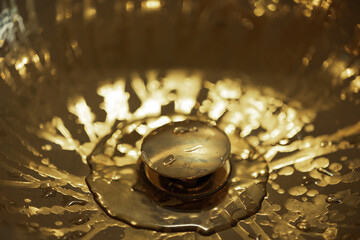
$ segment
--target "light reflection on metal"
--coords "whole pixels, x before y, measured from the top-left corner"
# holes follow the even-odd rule
[[[161,4],[160,0],[144,0],[146,1],[142,1],[141,6],[144,10],[159,10],[161,8]]]
[[[131,1],[127,1],[126,4],[126,11],[129,12],[133,11],[134,9],[134,5],[133,1],[129,0]]]
[[[84,7],[83,12],[83,16],[85,21],[89,21],[95,18],[96,14],[97,10],[96,12],[95,4],[93,0],[83,0]],[[67,16],[66,18],[68,18]]]
[[[269,196],[263,203],[261,211],[254,217],[245,220],[229,231],[242,238],[257,237],[264,239],[283,237],[297,238],[315,237],[331,239],[343,236],[344,229],[353,229],[357,226],[346,223],[343,218],[358,217],[359,198],[357,189],[350,189],[350,185],[358,185],[360,161],[349,153],[358,151],[359,122],[338,129],[327,129],[325,134],[316,133],[321,126],[315,121],[320,111],[319,104],[309,108],[290,96],[286,97],[273,89],[249,84],[229,76],[225,76],[210,82],[205,74],[196,74],[172,70],[159,78],[156,71],[147,72],[146,80],[138,74],[134,74],[127,83],[123,75],[108,78],[96,75],[99,81],[104,81],[100,87],[88,86],[86,77],[77,78],[76,83],[84,81],[84,89],[100,98],[100,106],[89,101],[87,96],[77,93],[77,88],[61,71],[46,45],[40,47],[34,51],[27,45],[18,44],[14,51],[0,56],[0,78],[14,95],[22,97],[22,105],[9,102],[1,110],[0,127],[1,177],[2,195],[0,209],[6,209],[3,213],[23,219],[28,230],[38,232],[44,236],[67,237],[79,230],[88,239],[113,226],[123,230],[128,238],[140,235],[144,238],[176,237],[199,238],[198,233],[160,233],[130,228],[127,224],[109,218],[94,201],[82,176],[75,175],[66,163],[70,163],[77,167],[85,165],[87,156],[92,152],[97,142],[103,139],[106,148],[100,162],[105,165],[124,166],[138,160],[140,141],[134,144],[122,143],[116,146],[116,139],[124,135],[122,131],[115,131],[111,138],[105,139],[116,123],[142,136],[146,135],[153,129],[169,122],[185,120],[192,113],[217,121],[220,128],[230,135],[237,134],[246,139],[253,148],[267,160],[272,171],[269,183]],[[260,1],[245,18],[234,13],[237,9],[234,1],[229,1],[229,22],[238,24],[243,34],[261,29],[265,29],[262,20],[271,20],[271,16],[280,17],[285,13],[302,12],[310,21],[329,9],[326,24],[339,18],[330,6],[333,1],[327,0],[299,1],[292,9],[281,1],[273,0],[271,4]],[[319,70],[326,80],[320,86],[334,87],[341,86],[338,98],[341,103],[358,105],[360,84],[358,65],[349,63],[347,56],[340,50],[321,59],[322,66]],[[210,13],[219,18],[217,7],[204,9],[199,20],[193,14],[202,11],[194,1],[183,1],[181,18],[185,27],[188,19],[194,19],[202,36],[211,33],[212,25],[203,20]],[[69,28],[76,15],[72,8],[73,1],[57,1],[55,19],[59,25]],[[314,60],[327,42],[304,50],[296,63],[306,69],[311,69]],[[46,197],[51,206],[42,206],[36,197],[19,194],[20,200],[14,199],[6,191],[45,191],[45,196],[53,196],[57,191],[57,198]],[[61,39],[80,61],[88,49],[76,37],[68,41]],[[48,106],[52,95],[63,89],[63,82],[74,87],[75,96],[57,95],[59,103]],[[98,16],[92,1],[83,1],[90,4],[82,13],[85,20],[96,20]],[[22,32],[17,29],[0,36],[0,45],[4,46]],[[142,1],[141,10],[161,10],[161,1]],[[84,224],[69,223],[62,217],[66,214],[82,215],[89,213],[88,218],[77,221]],[[162,107],[173,102],[177,115],[171,119],[162,113]],[[46,226],[36,222],[41,218],[49,215],[56,215],[56,223]],[[132,95],[140,98],[140,106],[131,112],[128,103]],[[208,42],[193,34],[194,43],[184,41],[195,49]],[[245,53],[240,57],[247,61],[252,59],[245,47],[235,39],[232,51],[238,44]],[[340,46],[350,54],[357,56],[358,39],[354,39],[354,47]],[[290,187],[283,183],[295,175],[304,177]],[[244,159],[252,158],[254,153],[246,149],[237,153]],[[327,186],[341,184],[347,189],[335,190],[330,194]],[[61,204],[61,198],[76,197],[76,203]],[[135,9],[134,1],[127,1],[125,7],[129,13]],[[116,171],[108,175],[109,182],[119,180]],[[127,120],[147,119],[138,124],[125,125]],[[257,54],[262,53],[261,41],[255,38]],[[214,238],[224,238],[224,233],[220,232],[210,236]],[[334,103],[329,99],[322,106],[331,108]],[[229,30],[229,35],[222,35],[231,42],[233,32]],[[0,89],[6,102],[7,88]],[[203,98],[198,98],[204,89],[209,93]],[[105,110],[104,120],[96,114]],[[70,112],[76,116],[77,122],[69,117]],[[219,28],[225,28],[226,24],[219,22]],[[306,101],[307,95],[300,92],[301,97]],[[282,202],[276,202],[274,196],[281,198]],[[318,94],[317,99],[324,93],[322,88]],[[30,111],[26,110],[26,103],[30,103]],[[295,18],[300,25],[303,18]],[[308,79],[295,79],[307,83]],[[126,83],[132,91],[125,90]],[[275,85],[277,80],[268,80]],[[31,91],[40,91],[32,96]],[[333,115],[335,121],[341,117]],[[232,144],[237,144],[236,140],[232,139]],[[13,200],[20,204],[12,205]],[[262,61],[260,56],[256,62]]]
[[[231,109],[231,112],[227,112],[221,119],[219,126],[227,129],[231,126],[243,129],[242,134],[248,135],[261,124],[267,132],[250,138],[258,138],[262,139],[263,143],[262,147],[254,145],[259,152],[263,152],[265,157],[269,162],[273,159],[277,152],[291,152],[295,149],[303,149],[300,152],[283,159],[279,159],[269,164],[273,171],[287,167],[295,164],[295,168],[301,171],[310,171],[316,167],[326,167],[329,165],[314,165],[310,168],[298,164],[302,163],[308,163],[312,159],[337,150],[339,146],[333,145],[326,147],[320,147],[320,143],[325,139],[333,141],[339,139],[359,133],[356,126],[345,129],[334,135],[334,137],[324,136],[312,139],[312,142],[299,140],[289,145],[271,145],[277,141],[288,138],[289,133],[292,136],[299,132],[304,124],[301,119],[313,118],[313,113],[304,118],[304,114],[308,112],[304,110],[291,108],[272,96],[261,95],[258,89],[247,86],[247,90],[239,96],[239,100],[234,103],[223,98],[220,96],[233,96],[224,94],[239,83],[227,79],[227,87],[220,81],[211,87],[208,96],[212,103],[215,99],[225,103],[225,107]],[[46,123],[42,128],[38,135],[52,142],[59,145],[65,149],[75,149],[81,154],[85,155],[91,151],[92,146],[91,142],[80,145],[71,135],[58,118],[56,118],[50,123]],[[106,108],[106,101],[110,101],[112,95],[121,98],[123,102],[122,106],[127,106],[126,102],[128,98],[128,94],[124,90],[123,80],[112,84],[105,84],[98,89],[97,93],[104,97],[103,107],[105,111],[109,111],[110,116],[103,124],[108,126],[109,130],[115,119],[125,119],[132,116],[126,111],[119,109],[122,114],[113,114],[114,110],[111,106]],[[85,106],[83,98],[78,98],[78,101],[69,106],[69,110],[79,118],[79,123],[86,123],[94,126],[99,123],[88,121],[93,119]],[[140,84],[137,91],[140,98],[147,102],[146,96],[150,88],[154,92],[164,92],[157,95],[162,100],[168,94],[172,94],[171,89],[162,84],[156,84],[157,88]],[[135,162],[139,156],[139,150],[133,147],[120,150]],[[170,120],[164,115],[156,121],[150,122],[148,126],[152,129],[165,124]],[[275,115],[271,113],[271,107],[273,103],[282,107],[281,112]],[[312,177],[322,179],[321,181],[334,181],[330,179],[324,179],[318,174],[312,173]],[[160,106],[168,102],[159,101],[153,96],[153,102]],[[144,134],[148,132],[146,125],[143,125],[138,132]],[[139,117],[153,116],[155,112],[147,112]],[[58,135],[52,130],[54,125],[63,135]],[[115,162],[120,165],[124,164],[121,159],[117,157]],[[247,159],[249,153],[244,152],[240,155]],[[205,114],[208,110],[210,115],[211,111],[216,111],[212,108],[206,108]],[[338,180],[347,182],[350,176]],[[135,125],[130,129],[138,129],[140,126]],[[164,81],[171,81],[167,77]],[[61,231],[57,230],[59,235],[61,235]],[[109,141],[108,144],[116,144]],[[182,85],[181,81],[176,84]],[[170,72],[169,76],[175,73]],[[162,85],[165,88],[158,88]],[[160,108],[152,105],[156,109]],[[233,117],[238,115],[243,117]],[[249,131],[244,134],[243,131]],[[257,142],[252,139],[251,142]],[[266,121],[262,121],[263,117]],[[269,138],[265,137],[273,135]],[[44,232],[47,231],[45,227]]]
[[[104,98],[104,102],[99,106],[104,110],[107,112],[106,121],[111,124],[117,119],[120,120],[129,118],[130,116],[128,105],[129,93],[125,92],[125,80],[120,79],[113,84],[105,84],[99,88],[98,87],[97,93]]]
[[[90,139],[90,141],[96,141],[97,137],[95,132],[95,128],[93,122],[95,117],[88,105],[86,104],[85,99],[81,97],[81,98],[78,99],[68,105],[68,109],[70,113],[72,113],[78,117],[78,120],[80,124],[84,124],[85,126],[85,130]]]
[[[145,138],[141,147],[142,154],[146,156],[143,161],[155,172],[164,176],[180,179],[192,179],[201,177],[212,173],[221,167],[228,159],[230,152],[230,143],[227,136],[219,129],[215,127],[210,127],[204,122],[186,120],[188,121],[173,123],[154,130],[152,134]],[[180,129],[179,132],[175,130]]]

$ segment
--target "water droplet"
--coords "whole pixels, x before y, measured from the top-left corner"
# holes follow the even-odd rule
[[[83,200],[80,200],[71,196],[63,196],[63,205],[68,206],[76,205],[80,205],[82,206],[86,205],[87,202]]]
[[[327,203],[342,203],[342,200],[340,199],[335,198],[331,196],[329,196],[326,200]]]
[[[52,146],[50,144],[46,144],[41,147],[43,149],[41,150],[47,151],[51,151],[52,150]]]
[[[85,216],[81,216],[83,217],[79,217],[71,219],[70,222],[71,223],[75,225],[80,225],[85,223],[89,221],[90,220],[89,217]]]
[[[42,163],[45,165],[49,165],[50,162],[48,158],[44,158],[41,160],[41,164]]]
[[[306,232],[310,230],[311,228],[307,222],[301,222],[297,224],[296,223],[296,227],[300,230]]]
[[[235,178],[234,176],[231,180],[232,183],[236,183],[242,180],[241,179],[241,178],[235,176]]]
[[[201,148],[202,146],[203,145],[198,145],[196,146],[191,148],[185,149],[183,150],[186,152],[193,152]]]
[[[172,155],[167,156],[164,160],[163,163],[164,166],[170,166],[174,161],[175,163],[176,158]]]
[[[50,186],[48,183],[47,185],[43,185],[39,188],[41,188],[43,192],[41,196],[44,198],[53,197],[55,197],[57,192],[56,190],[51,187]]]
[[[323,141],[320,143],[320,147],[324,147],[329,146],[333,143],[330,141]]]
[[[63,224],[63,222],[61,221],[56,221],[55,224],[57,226],[62,226]]]
[[[258,173],[257,172],[253,172],[252,174],[251,172],[251,176],[254,178],[257,178],[258,177]]]
[[[302,181],[302,185],[306,186],[309,185],[316,183],[316,180],[313,178],[306,176],[304,176]]]
[[[317,171],[331,177],[335,176],[334,175],[334,174],[328,170],[323,168],[318,168]]]
[[[319,190],[313,189],[309,190],[306,194],[307,196],[312,197],[316,196],[319,192],[317,191]]]
[[[190,127],[192,128],[184,127],[175,127],[173,131],[173,133],[178,134],[183,134],[191,132],[196,132],[198,131],[197,127]]]
[[[285,192],[285,190],[283,189],[279,189],[276,191],[280,194],[284,194]]]
[[[296,187],[291,187],[288,191],[290,195],[295,196],[299,196],[304,194],[305,192],[306,194],[307,188],[303,186],[294,186]]]
[[[76,231],[72,233],[74,233],[74,236],[78,237],[82,237],[86,235],[86,232],[80,231]]]
[[[278,174],[284,176],[289,176],[293,174],[294,172],[294,168],[290,166],[286,166],[288,167],[285,167],[279,170]]]

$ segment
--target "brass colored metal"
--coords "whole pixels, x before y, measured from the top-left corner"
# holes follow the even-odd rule
[[[163,177],[156,172],[151,169],[147,166],[145,166],[145,172],[146,176],[151,183],[159,189],[166,192],[171,196],[179,199],[188,200],[193,200],[206,197],[213,194],[219,190],[224,186],[229,175],[230,174],[231,166],[229,161],[226,161],[226,163],[216,171],[212,174],[207,175],[196,179],[182,181],[182,180]]]
[[[204,122],[186,120],[186,121],[171,123],[153,131],[144,140],[141,149],[141,155],[143,160],[150,169],[161,175],[172,178],[181,179],[193,179],[205,176],[210,174],[222,167],[228,158],[230,153],[230,143],[226,134],[216,127]]]
[[[266,185],[268,177],[268,171],[267,164],[261,159],[242,159],[241,152],[252,152],[250,147],[237,136],[232,135],[230,139],[239,139],[234,147],[234,152],[220,169],[211,174],[199,178],[183,180],[164,177],[148,167],[141,158],[133,161],[129,161],[124,165],[103,165],[107,162],[106,151],[103,144],[99,144],[89,159],[89,162],[93,169],[86,180],[90,190],[94,195],[95,200],[109,216],[134,227],[139,228],[164,232],[176,232],[173,234],[182,234],[177,232],[195,231],[203,235],[207,235],[227,229],[237,224],[239,220],[246,218],[256,213],[259,209],[266,193]],[[131,128],[120,128],[124,135],[117,135],[116,130],[112,136],[118,138],[119,146],[125,141],[128,135],[135,131]],[[170,127],[168,123],[163,127]]]
[[[360,203],[360,0],[221,0],[82,0],[30,1],[0,0],[0,239],[86,239],[90,240],[117,239],[218,239],[359,239]],[[204,121],[198,126],[187,128],[173,126],[187,119]],[[216,140],[210,133],[216,133],[221,143],[206,145],[207,151],[200,155],[201,147]],[[169,129],[169,134],[152,132],[162,126]],[[227,157],[227,144],[226,135],[231,144],[231,154]],[[216,122],[216,127],[205,126],[206,121]],[[163,135],[167,138],[162,141],[151,141]],[[230,174],[223,170],[231,163]],[[205,238],[199,234],[212,235]]]

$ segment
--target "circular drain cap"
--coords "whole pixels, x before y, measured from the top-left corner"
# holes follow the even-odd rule
[[[103,164],[105,154],[99,150],[94,152],[89,158],[94,166],[86,181],[98,204],[111,216],[125,222],[134,227],[162,231],[196,231],[206,235],[232,227],[241,219],[251,216],[257,212],[266,193],[265,187],[268,175],[267,163],[260,159],[243,159],[237,153],[245,149],[251,153],[252,149],[237,135],[229,135],[229,141],[226,135],[217,128],[208,126],[205,122],[189,121],[180,123],[171,123],[153,131],[155,133],[143,139],[143,150],[148,156],[140,157],[139,161],[121,166]],[[185,160],[180,164],[175,162],[180,159],[174,140],[161,142],[151,141],[154,150],[164,149],[166,153],[160,156],[148,150],[147,141],[158,133],[161,134],[163,128],[171,128],[175,137],[184,136],[185,143],[178,142],[179,146],[183,146],[182,151],[200,142],[211,149],[207,149],[206,153],[217,153],[216,158],[208,162],[193,163],[195,170],[178,173],[174,170],[170,173],[164,172],[164,175],[175,177],[190,185],[191,195],[186,192],[177,195],[179,188],[170,194],[169,188],[165,188],[166,191],[160,191],[158,186],[154,187],[147,175],[147,168],[157,174],[164,169],[170,169],[177,164],[182,167],[189,162]],[[224,179],[221,174],[217,175],[220,169],[225,174],[227,181],[212,194],[189,200],[178,196],[186,195],[191,197],[199,193],[196,189],[198,181],[212,182],[218,179]],[[125,136],[134,130],[122,128],[121,133]],[[212,143],[217,136],[225,141],[217,144]],[[192,156],[196,157],[195,150],[181,154]],[[164,187],[164,181],[159,179],[159,187]],[[173,155],[178,160],[168,159],[167,155]],[[187,139],[186,134],[190,134],[197,137]],[[175,128],[183,125],[190,126],[189,128]],[[117,141],[121,144],[123,137],[119,136]],[[233,153],[230,155],[230,141]],[[231,172],[229,169],[227,163],[231,165]],[[215,179],[206,179],[213,176]],[[191,185],[195,179],[196,184]],[[218,146],[229,146],[224,148]],[[221,157],[225,158],[224,163]],[[205,145],[209,142],[213,144]],[[206,184],[201,186],[206,188]],[[197,138],[201,136],[205,138]]]
[[[216,127],[208,123],[197,121],[187,120],[185,121],[168,124],[155,130],[144,139],[141,149],[141,153],[143,160],[149,168],[161,175],[171,178],[180,179],[193,179],[205,176],[210,174],[221,168],[228,159],[230,152],[230,143],[226,134]]]

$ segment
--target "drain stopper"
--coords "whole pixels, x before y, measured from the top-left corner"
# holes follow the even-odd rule
[[[226,134],[216,127],[208,123],[199,121],[186,120],[182,122],[173,122],[157,129],[150,133],[143,141],[141,149],[141,155],[142,159],[145,164],[145,173],[149,181],[158,188],[171,194],[183,198],[194,199],[204,197],[217,191],[224,185],[230,172],[230,164],[228,160],[230,152],[230,143]]]

